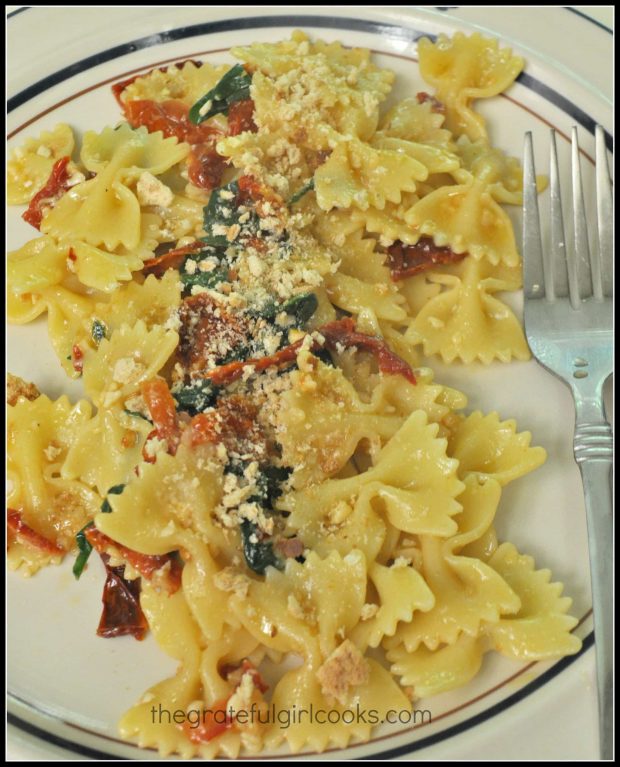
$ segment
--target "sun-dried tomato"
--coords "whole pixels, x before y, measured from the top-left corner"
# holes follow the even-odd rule
[[[220,185],[223,173],[228,165],[228,160],[218,154],[215,147],[216,141],[224,135],[218,128],[206,124],[196,125],[189,121],[189,107],[180,100],[171,100],[160,102],[149,100],[132,100],[123,105],[126,118],[132,127],[146,127],[149,132],[161,131],[165,137],[174,137],[191,145],[188,168],[188,179],[197,187],[210,190]]]
[[[245,131],[256,132],[258,129],[254,121],[253,116],[255,107],[253,99],[246,99],[231,103],[228,114],[228,135],[235,136]]]
[[[65,553],[64,549],[54,542],[49,540],[35,530],[23,521],[21,512],[15,509],[7,508],[7,530],[12,534],[21,542],[31,546],[51,555],[57,555]]]
[[[181,582],[182,565],[179,559],[172,554],[154,555],[142,554],[120,544],[94,527],[90,527],[85,531],[85,535],[91,545],[101,554],[107,554],[110,548],[115,549],[121,558],[148,580],[152,580],[158,571],[162,571],[162,568],[166,568],[162,582],[168,593],[173,594],[180,588]]]
[[[416,275],[440,265],[460,262],[468,253],[456,254],[451,248],[436,246],[431,238],[422,237],[415,245],[407,245],[398,240],[388,248],[388,257],[387,264],[390,270],[392,281],[398,281]]]
[[[187,245],[179,248],[170,250],[164,254],[144,261],[143,272],[146,275],[153,274],[157,277],[161,277],[169,269],[179,269],[187,257],[192,254],[204,249],[205,245],[203,241],[197,240]]]
[[[162,379],[158,378],[142,383],[141,390],[159,439],[166,440],[168,445],[168,452],[173,456],[176,452],[180,438],[180,428],[177,416],[175,402],[166,382]]]
[[[232,728],[234,720],[227,711],[229,698],[225,698],[217,701],[206,710],[201,712],[200,722],[194,724],[187,720],[180,727],[189,740],[193,743],[199,744],[210,741]]]
[[[178,354],[184,368],[192,375],[201,374],[209,368],[244,348],[250,335],[250,326],[247,320],[226,310],[225,305],[204,292],[196,295],[185,298],[181,306],[179,314],[180,321]]]
[[[58,160],[54,165],[50,175],[45,185],[31,200],[27,210],[22,214],[22,218],[37,229],[40,229],[42,218],[46,209],[53,207],[69,188],[68,182],[69,178],[67,167],[70,160],[69,155]]]
[[[220,398],[215,409],[205,413],[199,413],[191,419],[190,424],[191,443],[194,447],[199,444],[208,443],[217,444],[222,442],[229,451],[234,450],[241,453],[259,450],[260,454],[265,454],[267,449],[265,437],[257,420],[258,412],[256,407],[248,398],[241,395],[233,395],[228,397]]]
[[[208,191],[216,188],[220,186],[224,172],[228,166],[228,160],[217,153],[214,142],[200,144],[193,147],[190,157],[188,169],[188,175],[189,179],[195,186]]]
[[[407,362],[391,351],[383,339],[357,332],[352,318],[345,318],[327,324],[318,328],[318,333],[324,336],[326,344],[333,347],[339,345],[346,347],[355,347],[371,353],[376,357],[380,371],[389,374],[400,374],[412,383],[416,383],[414,374]],[[253,367],[254,373],[263,371],[273,366],[277,367],[294,361],[305,340],[301,339],[267,357],[231,362],[206,373],[205,377],[217,386],[227,386],[242,376],[246,368]],[[322,346],[314,340],[310,348],[314,351]]]
[[[103,609],[96,635],[106,638],[128,635],[132,635],[138,640],[143,640],[148,630],[148,624],[140,605],[140,579],[128,580],[124,578],[124,565],[119,567],[111,567],[109,563],[110,557],[104,553],[99,553],[106,570],[106,580],[102,594]]]
[[[229,703],[240,683],[243,676],[248,673],[252,676],[253,687],[262,693],[266,692],[268,687],[255,667],[248,659],[244,659],[240,665],[229,665],[219,670],[220,674],[229,680],[233,677],[237,677],[235,689],[227,698],[223,698],[208,707],[205,711],[201,712],[201,721],[195,724],[186,721],[181,725],[181,729],[192,742],[197,744],[207,742],[212,740],[235,726],[235,717],[229,710]]]
[[[401,375],[411,383],[416,384],[415,376],[409,364],[389,349],[388,345],[383,339],[355,331],[355,322],[350,317],[345,319],[326,324],[318,330],[325,337],[327,345],[334,346],[340,344],[346,347],[355,347],[361,350],[369,352],[376,358],[380,372],[395,375]]]

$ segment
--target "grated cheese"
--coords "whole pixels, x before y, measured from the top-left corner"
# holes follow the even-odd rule
[[[157,206],[167,208],[172,204],[174,197],[172,190],[160,181],[148,171],[144,171],[138,180],[136,190],[139,203],[143,206]]]

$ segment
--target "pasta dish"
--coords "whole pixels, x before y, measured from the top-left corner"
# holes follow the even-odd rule
[[[511,420],[467,408],[466,395],[433,379],[432,359],[459,364],[508,363],[530,357],[519,321],[499,294],[521,288],[521,261],[505,205],[521,204],[520,162],[494,147],[474,102],[499,95],[522,71],[523,59],[478,34],[419,40],[419,69],[428,89],[390,101],[394,75],[374,64],[369,51],[311,39],[299,31],[287,40],[232,49],[235,66],[185,60],[114,84],[119,123],[84,133],[80,143],[67,123],[27,139],[8,159],[8,197],[39,234],[8,256],[8,319],[26,324],[46,313],[50,342],[66,375],[83,383],[86,399],[50,399],[32,383],[8,376],[8,562],[27,576],[70,556],[77,579],[87,567],[100,568],[104,594],[99,636],[144,638],[148,630],[179,666],[175,675],[151,688],[120,720],[121,736],[166,754],[234,757],[280,746],[318,751],[368,739],[389,710],[410,710],[428,697],[466,684],[477,674],[487,651],[530,662],[576,653],[580,646],[561,586],[511,543],[498,541],[493,524],[504,486],[541,466],[546,452]],[[295,709],[337,711],[333,722],[297,721],[283,729],[266,712]],[[375,723],[344,716],[356,708],[377,710]],[[183,711],[185,719],[154,719],[152,711]],[[275,682],[266,683],[265,663],[281,670]]]

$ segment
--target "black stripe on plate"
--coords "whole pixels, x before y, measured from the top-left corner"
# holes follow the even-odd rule
[[[348,31],[358,31],[385,36],[404,42],[415,42],[422,37],[428,37],[434,39],[434,35],[392,24],[375,22],[359,19],[302,15],[292,17],[283,15],[221,20],[183,27],[152,35],[119,45],[85,58],[46,77],[30,86],[8,100],[6,111],[10,112],[41,93],[71,77],[88,69],[122,56],[153,46],[202,35],[209,35],[230,31],[274,27],[311,26],[317,28],[342,29]]]
[[[100,760],[126,760],[126,758],[117,756],[92,748],[83,745],[77,742],[70,741],[58,736],[52,734],[32,724],[9,712],[7,715],[7,723],[32,736],[47,743],[50,743],[61,748],[91,759]]]
[[[292,16],[271,16],[230,19],[178,28],[146,37],[108,49],[83,59],[40,80],[9,99],[7,103],[7,113],[12,111],[43,92],[65,80],[91,68],[124,55],[153,46],[191,37],[228,31],[269,27],[290,27],[292,17],[295,25],[363,32],[380,35],[407,42],[415,42],[424,36],[434,39],[433,35],[401,26],[358,19],[334,17],[330,18],[307,15]],[[564,111],[593,135],[596,122],[569,100],[540,81],[522,72],[517,81]],[[606,147],[613,152],[613,138],[605,131]]]
[[[25,7],[22,7],[18,9],[7,14],[7,20],[15,16],[16,15],[28,10],[32,8],[28,6]]]
[[[603,30],[613,35],[613,30],[601,22],[572,7],[563,7],[563,9],[572,13],[593,24]],[[443,12],[457,9],[461,6],[445,6],[443,7],[433,7],[437,10]]]
[[[613,30],[597,20],[580,11],[575,8],[571,7],[562,7],[566,10],[576,15],[593,24],[603,30],[613,35]]]
[[[570,116],[590,133],[594,134],[596,125],[596,121],[575,104],[559,93],[553,90],[543,83],[525,72],[522,72],[515,81],[528,88],[559,108]],[[613,137],[606,131],[604,131],[606,147],[611,152],[613,152]]]
[[[592,631],[583,641],[582,647],[577,654],[564,658],[547,671],[517,692],[488,709],[452,727],[413,743],[375,753],[367,757],[355,757],[354,760],[388,759],[409,754],[457,735],[493,717],[525,699],[570,666],[594,645],[594,635]],[[104,759],[126,760],[126,757],[115,756],[80,744],[52,734],[30,723],[11,713],[7,713],[7,720],[9,724],[37,738],[78,754],[100,760]]]

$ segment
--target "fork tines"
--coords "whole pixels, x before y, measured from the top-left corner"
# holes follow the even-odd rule
[[[611,296],[613,288],[612,258],[613,250],[613,216],[612,185],[608,166],[605,133],[601,125],[596,125],[596,176],[597,210],[600,261],[603,296]]]
[[[596,181],[598,245],[591,248],[589,244],[586,210],[584,199],[577,128],[572,128],[572,205],[573,247],[568,249],[565,235],[555,130],[551,130],[550,175],[550,219],[551,227],[549,248],[543,248],[539,217],[535,168],[531,133],[527,133],[525,139],[524,170],[523,247],[528,256],[524,264],[524,289],[526,298],[545,298],[550,301],[569,296],[571,306],[577,310],[584,299],[593,296],[597,302],[612,294],[612,281],[613,212],[611,182],[607,161],[604,129],[596,125]]]

